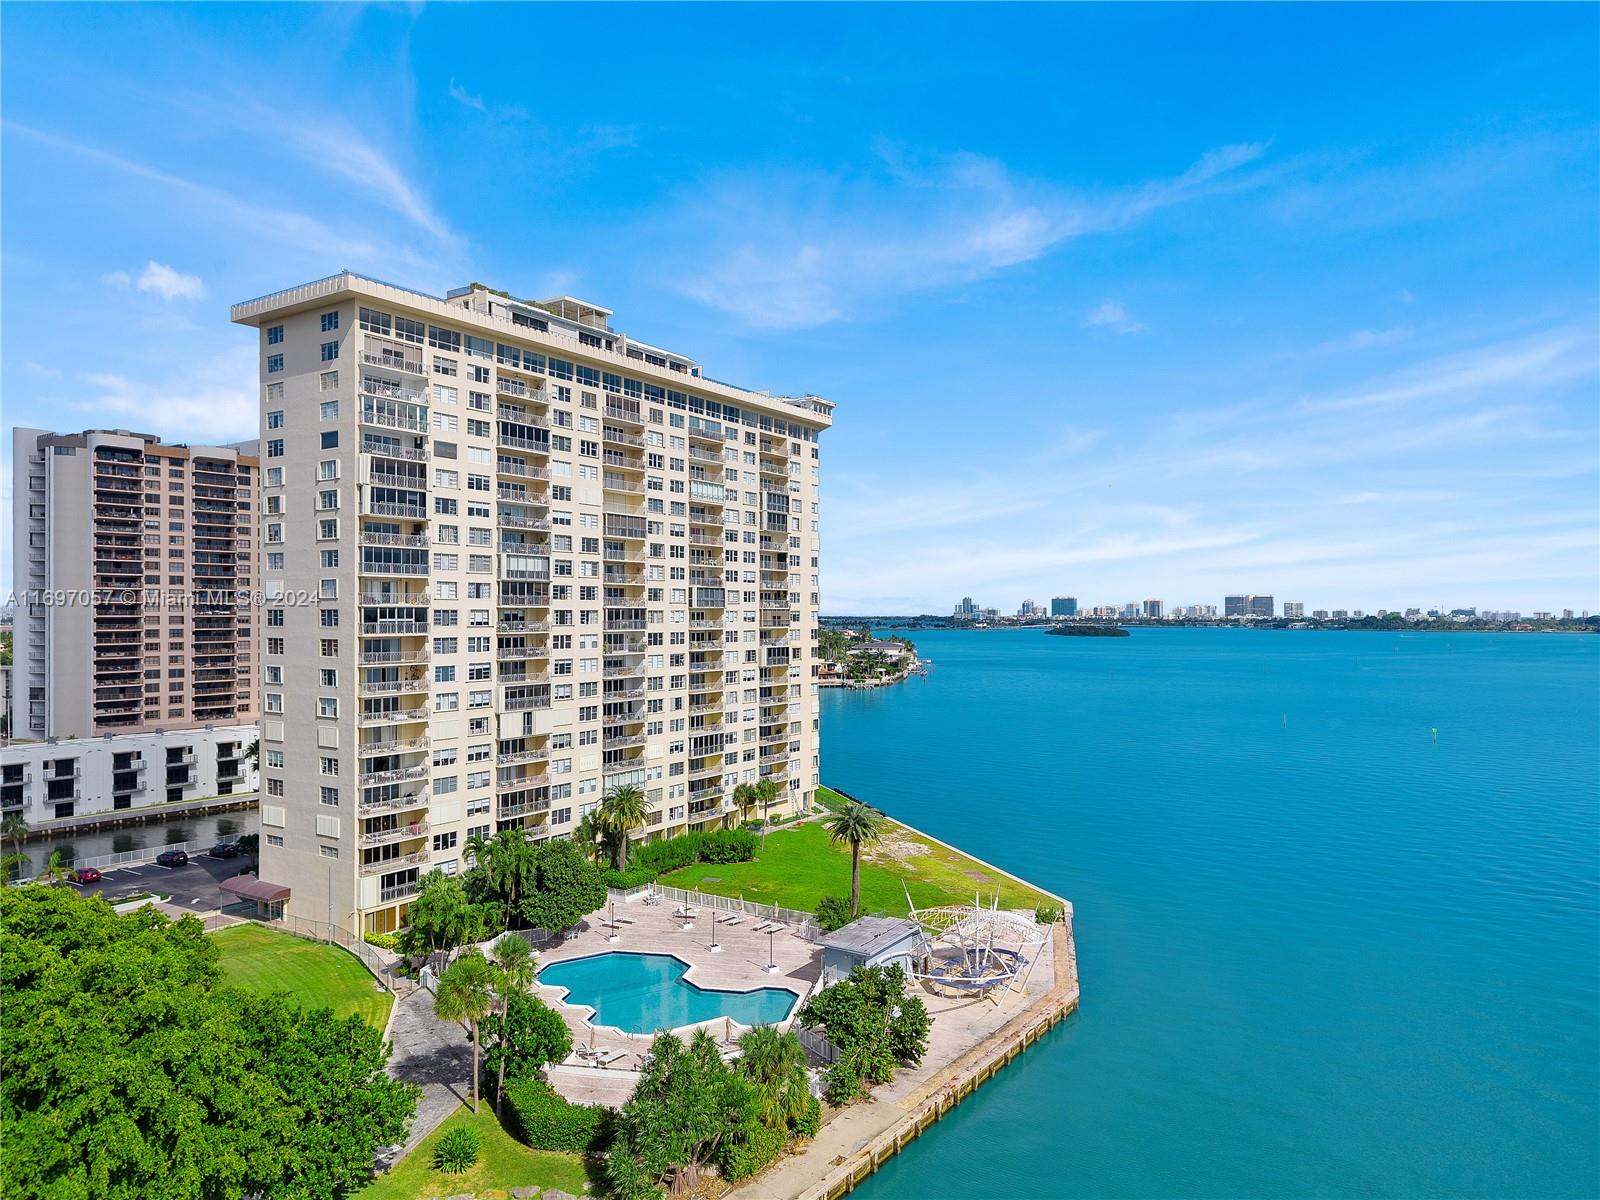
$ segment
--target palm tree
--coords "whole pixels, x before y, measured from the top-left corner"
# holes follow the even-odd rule
[[[14,813],[6,816],[0,823],[0,837],[11,845],[11,851],[5,855],[0,865],[4,880],[10,882],[13,870],[19,871],[31,863],[24,849],[27,830],[26,823],[20,815]]]
[[[860,852],[862,844],[871,844],[881,839],[886,830],[886,820],[882,813],[857,800],[849,800],[826,819],[823,824],[833,842],[849,843],[851,850],[851,907],[852,917],[859,915],[860,883]]]
[[[471,860],[474,865],[483,866],[487,872],[492,873],[490,865],[493,854],[494,841],[481,832],[475,832],[465,842],[463,846],[464,855]]]
[[[763,777],[755,786],[755,799],[761,804],[763,819],[762,832],[763,842],[769,822],[771,806],[781,798],[782,790],[778,784],[770,777]]]
[[[475,946],[461,955],[440,977],[435,1000],[436,1015],[444,1021],[468,1021],[473,1052],[471,1091],[473,1112],[478,1113],[479,1087],[479,1022],[492,1011],[496,986],[501,986],[501,972]]]
[[[599,810],[595,809],[584,814],[574,828],[571,837],[590,860],[598,866],[608,855],[613,832],[604,825]]]
[[[646,825],[650,814],[643,794],[637,787],[621,783],[611,788],[605,795],[599,810],[599,824],[616,836],[615,865],[618,870],[625,870],[630,832]]]
[[[42,875],[43,880],[48,884],[55,884],[65,873],[65,861],[60,850],[52,850],[49,856],[46,867]]]
[[[494,944],[493,960],[500,973],[500,1009],[502,1021],[502,1037],[506,1043],[510,1041],[509,1006],[512,996],[529,991],[537,974],[538,965],[527,942],[516,934],[506,933]],[[495,1107],[498,1113],[502,1102],[505,1067],[508,1054],[503,1051],[499,1059]]]
[[[532,878],[535,868],[526,830],[520,826],[513,826],[499,831],[487,848],[488,860],[486,865],[490,884],[505,897],[508,911],[515,914],[519,892],[525,891]]]
[[[736,786],[733,792],[732,797],[743,818],[747,823],[749,810],[753,808],[758,802],[757,785],[749,783],[741,783]]]
[[[794,1122],[806,1109],[809,1096],[807,1073],[807,1053],[793,1032],[784,1032],[771,1025],[760,1025],[751,1029],[739,1039],[740,1054],[737,1071],[757,1087],[760,1098],[760,1118],[769,1128],[779,1128]]]

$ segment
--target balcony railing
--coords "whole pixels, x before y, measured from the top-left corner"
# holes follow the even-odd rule
[[[415,839],[426,836],[429,831],[429,821],[423,820],[409,825],[361,833],[359,841],[363,845],[375,845]]]
[[[420,864],[427,861],[429,853],[427,849],[363,864],[359,867],[359,873],[363,878]]]

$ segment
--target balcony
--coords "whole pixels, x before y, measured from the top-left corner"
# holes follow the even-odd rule
[[[607,618],[604,623],[604,630],[611,631],[644,630],[646,626],[645,618]]]
[[[358,804],[358,810],[362,815],[378,812],[395,812],[425,808],[430,804],[431,797],[427,789],[413,794],[372,801],[362,799]]]
[[[365,437],[360,444],[361,453],[415,462],[426,462],[430,457],[430,451],[425,447],[406,447]]]
[[[417,548],[426,548],[429,544],[429,538],[424,534],[400,534],[367,530],[363,529],[358,533],[358,542],[362,545]]]
[[[366,497],[362,507],[362,512],[367,515],[394,517],[413,520],[426,520],[429,514],[425,506],[386,501],[378,501]]]
[[[406,636],[427,635],[430,627],[426,621],[399,619],[383,619],[374,621],[363,622],[360,627],[361,633],[366,636],[383,635]]]
[[[642,428],[644,424],[644,419],[642,411],[617,405],[607,404],[604,409],[604,415],[606,419],[619,421]]]
[[[362,727],[414,723],[426,723],[429,719],[430,711],[427,707],[385,709],[373,712],[363,712],[359,714],[358,722]]]
[[[358,748],[359,755],[364,757],[415,752],[426,750],[430,744],[428,735],[422,735],[406,738],[386,738],[361,742]]]
[[[420,679],[388,680],[373,682],[363,682],[358,685],[358,694],[362,697],[418,693],[428,690],[430,683],[427,678]]]
[[[425,416],[419,416],[390,409],[364,405],[362,409],[361,419],[362,423],[379,427],[398,429],[416,433],[428,433],[428,423]]]
[[[430,853],[425,849],[404,855],[390,857],[377,861],[361,864],[359,868],[360,877],[368,877],[425,863]]]
[[[544,761],[548,759],[550,751],[546,748],[537,748],[506,752],[497,754],[495,759],[497,766],[509,766],[523,763]]]
[[[429,831],[429,823],[426,819],[411,824],[373,831],[361,832],[358,842],[362,845],[379,845],[414,839],[426,836]]]
[[[530,620],[506,617],[498,620],[495,627],[500,630],[526,632],[545,632],[550,628],[548,620]]]
[[[643,734],[608,736],[603,738],[602,749],[615,749],[632,747],[644,745],[647,739]]]
[[[384,888],[380,892],[380,903],[385,903],[415,895],[420,891],[419,882],[413,881]]]

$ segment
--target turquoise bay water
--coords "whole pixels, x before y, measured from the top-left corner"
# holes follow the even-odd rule
[[[784,1019],[797,1000],[793,992],[778,988],[763,988],[744,993],[700,988],[681,978],[687,968],[682,961],[670,955],[611,952],[554,964],[539,971],[540,983],[569,988],[569,1002],[588,1005],[597,1009],[596,1023],[647,1034],[726,1016],[745,1024],[770,1024]]]
[[[1075,901],[1083,1008],[860,1188],[864,1200],[936,1197],[1594,1197],[1600,1194],[1600,781],[1600,636],[1135,630],[1129,639],[1054,638],[1037,631],[915,632],[933,674],[883,691],[823,693],[823,779]]]

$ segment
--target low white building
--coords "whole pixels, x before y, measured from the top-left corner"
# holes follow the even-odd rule
[[[223,796],[253,794],[258,788],[257,768],[248,755],[258,736],[258,726],[249,724],[71,739],[10,742],[0,749],[0,813],[19,816],[35,830],[58,820],[116,813],[133,813],[145,808]]]

